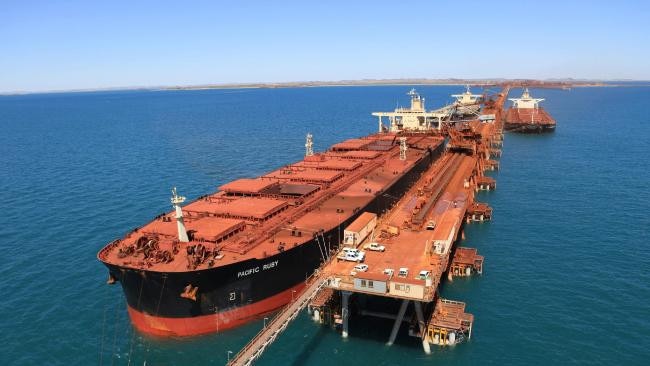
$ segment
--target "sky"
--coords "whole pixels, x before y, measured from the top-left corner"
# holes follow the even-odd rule
[[[14,92],[231,83],[400,78],[565,78],[650,80],[650,1],[525,1],[418,1],[414,0],[390,1],[254,1],[146,1],[130,0],[93,1],[81,0],[60,1],[0,0],[0,92]]]

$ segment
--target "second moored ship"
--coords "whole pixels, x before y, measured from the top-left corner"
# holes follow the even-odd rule
[[[524,133],[533,133],[554,132],[556,125],[556,121],[543,109],[538,105],[545,99],[541,98],[532,98],[527,87],[520,98],[509,98],[513,103],[512,107],[508,109],[505,118],[505,123],[504,128],[508,131]]]

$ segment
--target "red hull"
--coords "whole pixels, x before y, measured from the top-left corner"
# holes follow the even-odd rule
[[[294,293],[300,293],[306,284],[302,283],[301,284],[258,302],[250,305],[242,306],[232,310],[222,312],[212,315],[208,315],[189,318],[172,318],[158,317],[140,312],[127,305],[128,312],[134,327],[140,332],[157,336],[193,336],[221,331],[233,328],[258,319],[267,314],[277,310],[291,301]]]

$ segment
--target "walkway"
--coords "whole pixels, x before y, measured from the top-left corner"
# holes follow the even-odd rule
[[[325,282],[317,272],[309,279],[306,287],[297,298],[282,309],[240,352],[232,359],[228,363],[229,366],[247,366],[252,364],[276,338],[282,331],[284,331],[290,322],[295,319],[302,309],[305,308],[323,286]]]

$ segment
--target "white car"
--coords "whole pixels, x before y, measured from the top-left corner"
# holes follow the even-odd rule
[[[418,276],[418,279],[425,280],[431,277],[431,272],[426,270],[422,270],[422,272],[421,270]]]
[[[358,262],[360,263],[364,261],[365,257],[365,252],[363,251],[361,251],[357,253],[356,257]]]
[[[347,252],[343,255],[338,257],[341,259],[348,261],[358,262],[362,262],[364,260],[365,256],[365,252],[361,251],[352,252],[350,251],[351,252]]]
[[[360,272],[364,272],[368,270],[368,265],[364,264],[358,264],[354,266],[354,271]]]
[[[375,242],[374,242],[364,245],[364,249],[375,251],[384,252],[385,250],[385,246]]]

